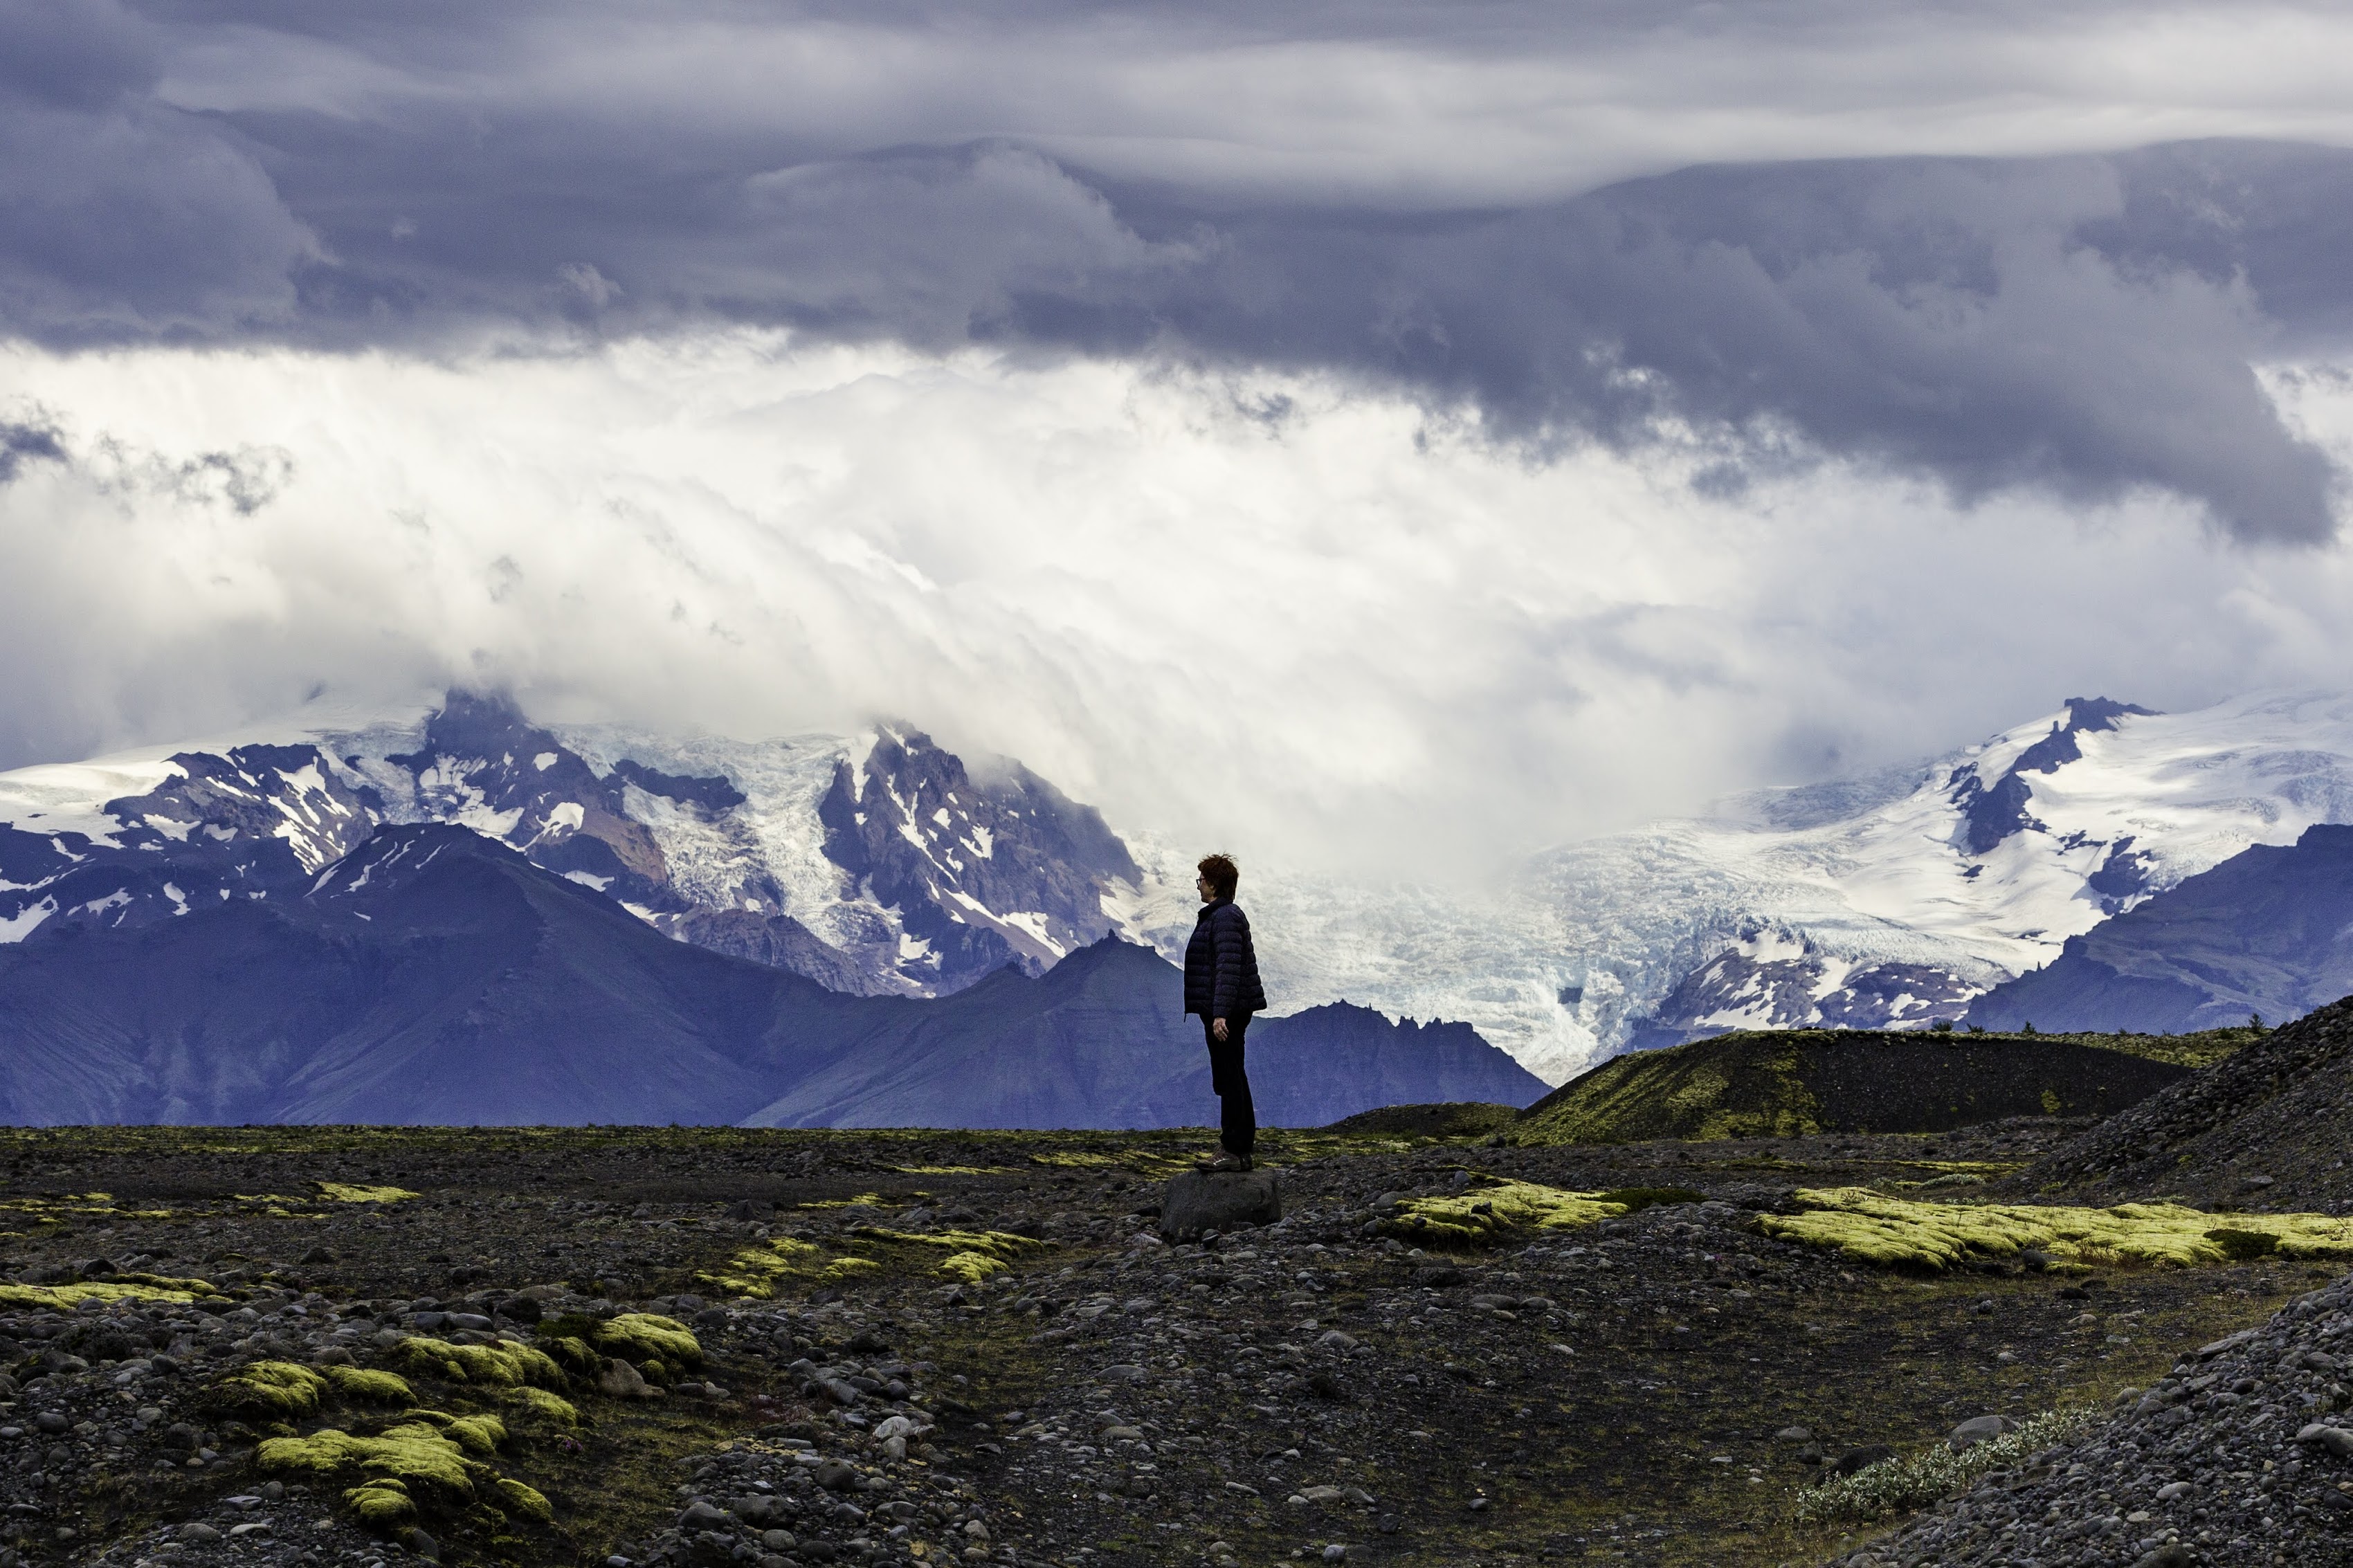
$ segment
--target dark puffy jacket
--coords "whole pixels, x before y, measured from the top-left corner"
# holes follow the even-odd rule
[[[1264,1010],[1267,1004],[1259,973],[1249,923],[1245,913],[1229,900],[1219,899],[1202,907],[1186,952],[1184,993],[1186,1012],[1211,1018],[1233,1018]]]

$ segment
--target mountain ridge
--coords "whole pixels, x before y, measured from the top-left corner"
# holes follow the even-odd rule
[[[1535,853],[1496,890],[1357,884],[1297,874],[1254,852],[1244,890],[1276,1005],[1293,1011],[1347,996],[1391,1016],[1458,1018],[1555,1084],[1616,1052],[1743,1027],[1918,1027],[1963,1016],[1978,997],[2061,956],[2065,942],[2249,847],[2353,818],[2353,697],[2262,693],[2175,715],[2105,696],[2072,698],[2056,711],[1946,755],[1850,779],[1734,796],[1708,812]],[[864,995],[944,996],[1013,962],[1034,975],[1112,932],[1176,958],[1192,926],[1191,854],[1147,832],[1122,831],[1017,763],[975,770],[907,724],[754,743],[609,725],[538,725],[505,699],[459,692],[382,714],[316,709],[221,740],[0,774],[0,947],[65,929],[166,921],[227,899],[287,898],[379,826],[444,820],[480,829],[676,939]]]
[[[17,1124],[106,1121],[515,1124],[665,1121],[776,1125],[1155,1126],[1199,1124],[1215,1110],[1197,1024],[1181,1014],[1181,976],[1154,952],[1108,936],[1039,978],[1012,964],[945,998],[861,997],[831,991],[804,977],[670,940],[595,889],[547,870],[496,839],[452,824],[384,826],[291,899],[235,900],[173,920],[114,926],[70,925],[0,954],[0,1118]],[[1314,1125],[1372,1107],[1367,1095],[1532,1100],[1544,1087],[1465,1026],[1392,1025],[1367,1010],[1344,1008],[1259,1023],[1251,1040],[1269,1122],[1289,1114]],[[1282,1070],[1321,1058],[1320,1074]]]
[[[2096,1019],[2098,1027],[2173,1035],[2242,1023],[2253,1015],[2285,1023],[2353,994],[2353,826],[2316,824],[2287,846],[2255,846],[2067,942],[2058,958],[1975,999],[1968,1021],[1989,1029],[2072,1029]]]

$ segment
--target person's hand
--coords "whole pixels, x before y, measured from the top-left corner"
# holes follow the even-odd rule
[[[1229,1028],[1227,1020],[1222,1017],[1213,1020],[1212,1030],[1215,1039],[1222,1044],[1229,1039]]]

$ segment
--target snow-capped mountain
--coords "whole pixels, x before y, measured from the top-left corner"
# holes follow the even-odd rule
[[[1739,795],[1701,817],[1663,822],[1535,855],[1505,886],[1483,894],[1332,882],[1252,861],[1243,889],[1279,1014],[1345,999],[1398,1016],[1465,1022],[1553,1084],[1616,1051],[1725,1027],[1799,1024],[1911,1027],[1961,1016],[1980,993],[2055,957],[2065,940],[2257,844],[2290,844],[2310,825],[2353,821],[2353,697],[2294,693],[2248,698],[2179,715],[2092,698],[1944,757],[1867,777]],[[679,737],[618,726],[535,725],[506,701],[455,693],[390,716],[319,711],[212,742],[0,774],[0,940],[170,919],[197,907],[305,889],[384,823],[468,826],[618,902],[670,936],[865,994],[943,995],[1012,962],[1033,974],[1109,932],[1179,955],[1193,921],[1192,854],[1146,831],[1122,836],[1016,763],[970,766],[908,726],[766,742]]]
[[[258,734],[0,775],[0,941],[81,926],[136,926],[232,899],[263,899],[302,889],[385,824],[450,822],[508,844],[542,867],[605,893],[664,931],[696,944],[795,970],[842,992],[931,995],[957,989],[1011,962],[1034,973],[1114,929],[1104,898],[1115,883],[1132,901],[1140,872],[1100,817],[1014,763],[981,779],[912,728],[883,726],[855,738],[816,737],[759,743],[666,740],[615,728],[540,728],[501,700],[459,693],[387,719],[325,712]]]
[[[1974,994],[2056,957],[2064,940],[2257,844],[2292,843],[2308,825],[2353,820],[2353,698],[2273,693],[2170,716],[2104,699],[2072,699],[2063,710],[1942,758],[1861,780],[1754,794],[1729,801],[1704,819],[1666,823],[1549,852],[1535,860],[1514,892],[1554,921],[1563,959],[1563,1003],[1596,1053],[1722,1027],[1809,1024],[1905,1027],[1962,1016]]]

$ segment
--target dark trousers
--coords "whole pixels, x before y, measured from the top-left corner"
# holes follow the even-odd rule
[[[1204,1016],[1205,1039],[1211,1061],[1212,1087],[1220,1099],[1220,1146],[1228,1152],[1246,1159],[1252,1155],[1257,1124],[1253,1102],[1245,1068],[1244,1038],[1250,1018],[1245,1015],[1228,1021],[1229,1038],[1221,1043],[1215,1037],[1213,1021]]]

